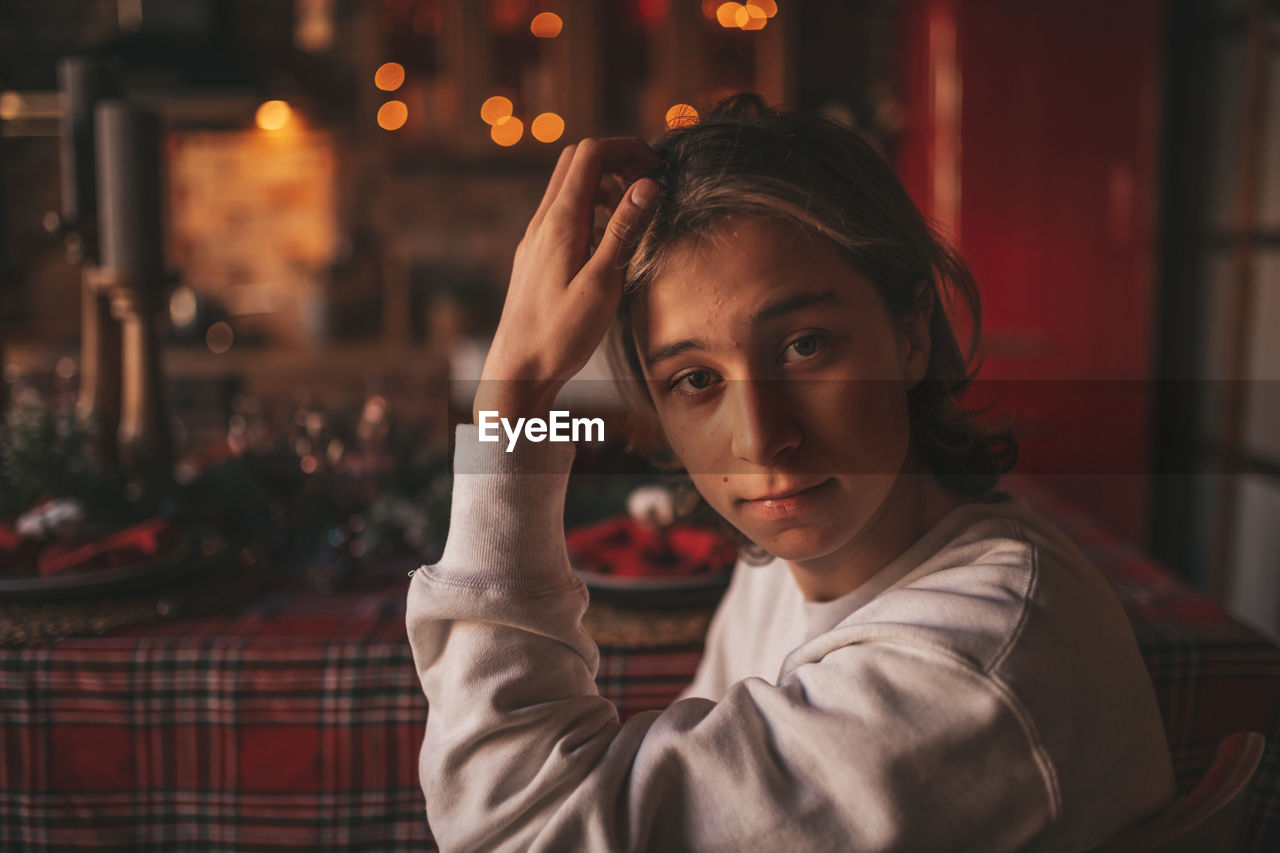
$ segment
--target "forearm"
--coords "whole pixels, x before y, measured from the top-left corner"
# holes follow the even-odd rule
[[[431,707],[420,769],[432,824],[441,837],[466,846],[495,846],[500,840],[519,846],[521,818],[553,794],[556,779],[581,781],[572,763],[597,759],[571,747],[618,723],[614,707],[597,695],[594,678],[598,657],[595,645],[580,628],[587,601],[586,590],[569,568],[563,539],[563,504],[573,445],[521,445],[509,454],[499,445],[478,443],[474,425],[458,428],[454,499],[448,543],[439,563],[416,571],[409,593],[408,630],[416,666]],[[555,719],[554,727],[533,721],[533,717]],[[571,742],[560,744],[560,732],[571,732]],[[598,741],[602,748],[612,739],[606,732]]]

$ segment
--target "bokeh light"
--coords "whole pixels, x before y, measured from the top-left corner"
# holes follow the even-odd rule
[[[563,135],[565,127],[564,119],[556,113],[547,112],[538,115],[531,123],[530,128],[532,134],[539,142],[548,143],[556,141]]]
[[[698,124],[699,114],[693,106],[682,103],[677,103],[669,108],[665,116],[665,122],[668,129],[674,129]]]
[[[502,119],[512,115],[513,111],[513,102],[505,96],[495,95],[486,99],[482,104],[480,112],[482,119],[488,124],[493,125]]]
[[[777,14],[778,10],[777,4],[772,0],[745,0],[745,6],[752,7],[761,10],[767,18],[772,18]]]
[[[723,0],[701,0],[701,9],[704,16],[712,21],[717,19],[716,10],[722,4]]]
[[[537,38],[555,38],[561,33],[563,26],[563,20],[557,15],[550,12],[543,12],[536,15],[531,22],[530,31]]]
[[[506,116],[496,121],[491,129],[491,137],[498,145],[506,147],[515,145],[522,138],[524,128],[521,120],[513,116]]]
[[[763,9],[753,5],[748,4],[744,9],[747,15],[747,21],[741,25],[741,28],[748,31],[759,30],[764,28],[768,22],[768,17]]]
[[[408,116],[408,109],[406,104],[399,100],[392,100],[383,104],[378,111],[377,118],[378,126],[385,130],[392,131],[400,129],[406,123]]]
[[[227,352],[231,347],[234,341],[234,333],[230,325],[222,320],[212,324],[206,331],[205,340],[208,349],[215,354],[222,354]]]
[[[734,2],[722,2],[716,9],[716,19],[721,26],[727,28],[734,28],[738,26],[736,19],[736,15],[739,10],[744,8],[740,3]]]
[[[278,131],[288,125],[292,117],[292,110],[288,103],[282,100],[268,100],[259,106],[255,115],[255,122],[260,129],[268,131]]]
[[[194,290],[190,286],[182,285],[174,289],[169,301],[169,312],[171,324],[177,329],[182,330],[191,326],[197,319],[199,308],[198,298]]]
[[[0,93],[0,120],[12,120],[18,117],[21,113],[25,104],[24,98],[18,93],[14,91],[5,91]]]
[[[395,91],[405,82],[405,69],[400,63],[388,62],[381,65],[375,72],[374,79],[375,86],[379,89],[385,91]]]
[[[747,27],[751,20],[751,16],[746,6],[738,5],[734,12],[734,26],[741,29]]]

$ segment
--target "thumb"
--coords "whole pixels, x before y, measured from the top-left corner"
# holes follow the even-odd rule
[[[658,201],[659,191],[657,183],[649,178],[642,178],[633,183],[613,213],[606,227],[604,235],[594,253],[583,269],[584,276],[602,283],[615,283],[621,275],[621,269],[625,264],[624,253],[633,250],[633,240],[646,226]]]

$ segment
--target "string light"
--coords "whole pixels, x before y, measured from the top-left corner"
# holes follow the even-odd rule
[[[768,24],[768,17],[763,9],[753,5],[749,4],[743,7],[747,17],[747,21],[740,25],[743,30],[750,31],[763,29]]]
[[[736,14],[739,9],[743,8],[738,2],[722,2],[716,9],[716,19],[721,26],[725,28],[734,28],[738,26],[736,22]]]
[[[482,118],[487,124],[494,125],[502,119],[512,115],[514,107],[512,101],[504,96],[496,95],[488,98],[482,103],[480,113]]]
[[[391,92],[399,88],[405,80],[405,70],[401,64],[394,62],[386,62],[375,71],[374,80],[375,86],[381,90]]]
[[[292,116],[292,110],[288,103],[282,100],[269,100],[259,106],[255,115],[255,122],[260,129],[267,131],[279,131],[289,124]]]
[[[377,123],[383,130],[392,131],[400,129],[406,123],[408,116],[408,109],[406,104],[399,100],[391,100],[383,104],[380,108],[377,115]]]
[[[503,147],[509,147],[515,145],[523,135],[523,124],[520,119],[510,115],[502,118],[493,124],[490,135],[494,142]]]
[[[763,29],[771,18],[777,14],[778,8],[775,0],[746,0],[746,3],[734,2],[723,2],[715,7],[714,17],[723,28],[736,28],[751,31]],[[704,15],[708,10],[709,2],[704,0],[703,7]]]
[[[565,123],[562,117],[555,113],[548,112],[538,115],[531,123],[531,134],[540,142],[547,143],[554,142],[562,136],[565,128]]]
[[[536,15],[531,22],[530,29],[534,36],[540,38],[556,38],[560,33],[563,26],[563,20],[557,15],[550,12],[543,12]]]
[[[696,109],[690,105],[682,103],[677,103],[669,108],[665,116],[665,122],[668,129],[673,129],[695,125],[699,120],[699,115]]]

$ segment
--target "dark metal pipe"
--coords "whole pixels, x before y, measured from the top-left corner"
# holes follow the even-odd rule
[[[136,481],[161,489],[171,479],[171,459],[167,420],[162,400],[159,343],[157,324],[164,276],[161,164],[161,124],[156,112],[123,101],[103,101],[96,109],[97,170],[101,257],[100,282],[110,289],[112,313],[121,322],[122,342],[121,409],[118,437],[119,458],[124,471]]]

